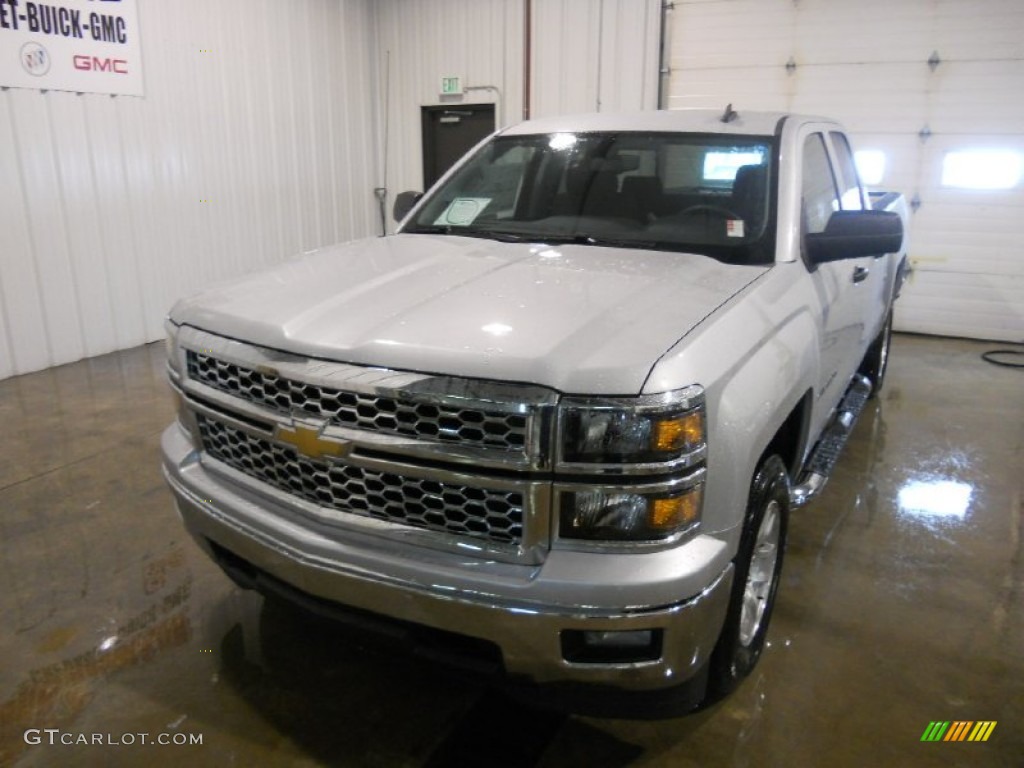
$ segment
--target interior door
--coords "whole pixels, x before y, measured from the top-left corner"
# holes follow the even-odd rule
[[[424,189],[428,189],[469,150],[495,130],[495,109],[493,104],[460,105],[422,107]]]

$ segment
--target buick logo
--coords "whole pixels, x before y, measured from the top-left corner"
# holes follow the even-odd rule
[[[51,64],[51,57],[47,50],[40,44],[34,42],[30,42],[23,45],[20,50],[21,63],[24,70],[31,75],[39,77],[44,75],[49,71]]]

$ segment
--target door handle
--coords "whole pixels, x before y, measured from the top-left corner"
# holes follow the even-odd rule
[[[866,267],[858,266],[854,270],[852,274],[852,283],[860,283],[867,279],[870,269]]]

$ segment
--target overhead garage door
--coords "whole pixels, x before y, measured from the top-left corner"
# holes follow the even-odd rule
[[[1024,38],[1024,4],[1018,0],[865,0],[855,3],[820,0],[676,0],[667,22],[668,108],[702,107],[780,110],[821,114],[840,119],[848,128],[865,164],[861,173],[882,170],[871,186],[902,191],[915,208],[911,224],[913,275],[897,308],[896,325],[900,330],[1024,342]]]

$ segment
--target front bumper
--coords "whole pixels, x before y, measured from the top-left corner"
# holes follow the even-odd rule
[[[486,640],[500,648],[506,673],[537,683],[561,683],[607,686],[628,691],[650,691],[681,686],[701,672],[723,626],[734,574],[723,542],[703,535],[677,547],[657,552],[624,554],[552,550],[540,565],[510,564],[483,559],[477,552],[462,554],[433,550],[401,541],[401,531],[319,525],[220,472],[214,462],[203,461],[180,427],[174,423],[162,434],[163,470],[186,528],[204,550],[213,557],[212,543],[284,583],[311,596],[399,620]],[[563,654],[562,633],[568,630],[604,631],[661,630],[661,657],[646,661],[586,663],[568,661]]]

